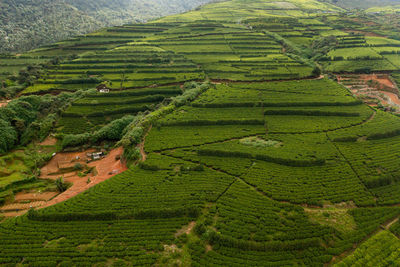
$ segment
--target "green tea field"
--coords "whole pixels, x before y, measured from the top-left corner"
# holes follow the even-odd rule
[[[400,25],[400,17],[394,8],[351,11],[334,5],[328,1],[306,0],[230,0],[213,2],[186,13],[165,17],[145,23],[117,26],[49,45],[21,54],[1,55],[0,60],[0,253],[0,266],[333,266],[400,266],[400,230],[400,32],[392,25]]]

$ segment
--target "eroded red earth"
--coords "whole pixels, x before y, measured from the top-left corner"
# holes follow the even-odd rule
[[[82,152],[58,153],[41,169],[41,174],[40,178],[55,180],[62,176],[64,182],[72,184],[66,191],[61,193],[55,192],[21,192],[16,194],[12,203],[2,206],[0,209],[6,217],[10,217],[22,215],[31,208],[44,208],[59,203],[77,195],[98,184],[126,170],[127,166],[120,160],[124,148],[120,147],[111,151],[101,159],[94,161],[88,162],[87,153],[96,152],[93,148]],[[40,145],[54,145],[56,140],[52,138],[48,138]],[[85,168],[82,171],[74,170],[74,166],[78,163]],[[93,170],[86,175],[78,175],[86,170]]]
[[[344,75],[338,75],[337,77],[339,82],[346,86],[348,88],[357,96],[363,96],[366,103],[372,106],[376,106],[378,103],[389,106],[399,111],[400,111],[400,104],[399,91],[396,84],[393,81],[388,74],[348,74]]]

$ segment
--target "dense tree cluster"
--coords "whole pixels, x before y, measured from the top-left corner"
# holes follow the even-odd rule
[[[58,112],[72,100],[79,96],[81,92],[75,93],[63,93],[57,96],[45,95],[47,96],[38,96],[34,95],[30,96],[24,96],[12,101],[5,107],[1,108],[0,117],[0,127],[3,131],[0,131],[0,153],[5,153],[19,143],[25,145],[36,139],[42,139],[46,137],[52,128],[56,120]]]

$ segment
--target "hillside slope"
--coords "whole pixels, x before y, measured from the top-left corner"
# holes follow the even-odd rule
[[[230,0],[205,5],[193,11],[142,23],[111,27],[35,49],[20,55],[0,56],[0,103],[0,196],[0,266],[257,266],[362,266],[399,266],[400,198],[400,93],[394,83],[400,79],[400,16],[379,13],[347,12],[337,6],[315,0]]]
[[[372,7],[381,6],[399,5],[400,1],[398,0],[322,0],[325,2],[329,2],[339,6],[343,8],[356,9],[367,9]]]
[[[5,0],[0,2],[0,46],[0,52],[16,52],[29,50],[37,47],[41,45],[50,43],[73,36],[90,32],[102,27],[122,24],[127,22],[142,21],[174,13],[184,12],[208,1],[206,0],[153,0],[149,1],[129,0],[123,0],[109,1],[103,0],[97,1],[91,0],[87,1],[79,0]]]

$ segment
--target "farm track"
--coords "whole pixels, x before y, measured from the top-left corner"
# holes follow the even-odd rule
[[[203,165],[211,170],[225,174],[230,176],[234,179],[231,184],[229,184],[225,190],[217,197],[215,202],[217,202],[229,189],[236,181],[240,181],[244,183],[251,188],[264,197],[268,198],[269,200],[273,200],[282,203],[290,203],[288,202],[275,200],[272,198],[268,197],[266,193],[259,189],[255,186],[249,183],[242,178],[236,175],[230,173],[224,170],[219,169],[209,165],[203,163]],[[187,162],[194,163],[200,163],[195,161],[194,161],[172,156],[173,155],[168,155],[160,153],[164,156],[182,160]],[[247,170],[250,171],[250,168]]]
[[[326,135],[328,139],[332,144],[338,152],[346,162],[349,166],[358,179],[360,183],[361,184],[362,184],[366,192],[367,192],[373,196],[374,196],[372,193],[366,186],[362,180],[360,176],[356,170],[351,163],[340,149],[335,142],[331,140],[328,134],[326,134]]]
[[[151,124],[143,138],[142,142],[138,145],[139,151],[140,149],[141,161],[143,162],[147,159],[147,155],[145,151],[145,144],[146,138],[148,134],[151,130],[152,129],[152,125]]]

